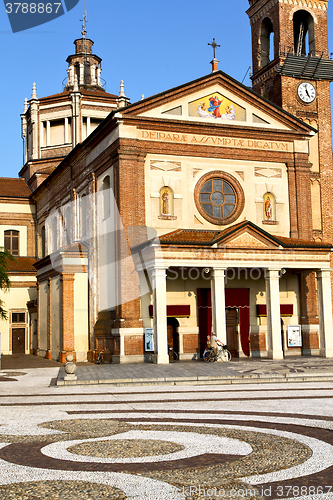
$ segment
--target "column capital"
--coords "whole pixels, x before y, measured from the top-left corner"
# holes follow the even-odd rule
[[[331,277],[332,269],[333,268],[322,268],[324,269],[320,269],[316,270],[317,277],[320,278],[327,278]]]
[[[282,270],[278,268],[269,268],[265,269],[265,279],[268,280],[275,279],[279,279],[281,276],[281,272]]]
[[[169,267],[165,266],[159,265],[161,266],[155,266],[149,269],[147,269],[151,272],[152,276],[165,276],[168,268]]]
[[[222,267],[218,266],[218,267],[213,266],[215,267],[210,268],[212,269],[212,278],[216,278],[220,277],[221,278],[225,277],[225,273],[227,269],[227,267],[226,266]]]

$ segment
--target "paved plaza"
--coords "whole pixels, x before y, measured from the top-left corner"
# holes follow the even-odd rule
[[[0,375],[0,500],[93,500],[122,499],[144,500],[259,499],[304,499],[333,500],[333,361],[317,358],[290,359],[277,362],[260,360],[236,361],[228,363],[174,363],[168,366],[142,365],[79,365],[77,371],[80,385],[71,386],[57,385],[64,377],[63,367],[58,363],[24,357],[17,361],[17,369],[3,357]],[[205,374],[217,380],[210,383],[202,378]]]

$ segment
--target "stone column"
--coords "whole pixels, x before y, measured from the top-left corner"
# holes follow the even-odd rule
[[[211,284],[211,292],[212,314],[212,331],[223,343],[227,344],[226,326],[225,303],[225,268],[213,268]],[[215,346],[214,342],[211,343]]]
[[[327,269],[322,269],[317,272],[318,295],[319,315],[319,324],[320,346],[320,352],[321,356],[329,358],[333,357],[333,335],[332,312],[331,283],[331,270]]]
[[[38,310],[37,319],[36,344],[36,355],[39,356],[40,340],[40,322],[42,311],[41,312],[40,297],[40,284],[37,280],[37,312]]]
[[[154,362],[157,364],[168,364],[169,362],[167,339],[167,326],[166,305],[167,307],[166,298],[166,269],[162,267],[155,267],[152,271],[153,301],[153,317],[154,337],[155,349]]]
[[[59,357],[59,362],[66,362],[66,357],[68,353],[74,354],[74,359],[76,358],[74,348],[74,287],[75,273],[63,273],[60,278],[61,286],[60,298],[61,310],[61,343]]]
[[[101,86],[101,68],[97,68],[97,85],[100,86]]]
[[[268,269],[265,276],[266,284],[266,296],[267,318],[267,334],[268,356],[273,359],[283,359],[283,355],[281,333],[280,301],[279,292],[279,288],[280,270]]]
[[[92,85],[96,85],[96,65],[91,65],[91,83]]]
[[[52,328],[52,324],[51,299],[51,279],[49,276],[48,281],[48,286],[47,288],[48,292],[47,301],[48,299],[47,310],[47,347],[46,356],[45,354],[46,359],[51,359],[52,340],[51,335]]]

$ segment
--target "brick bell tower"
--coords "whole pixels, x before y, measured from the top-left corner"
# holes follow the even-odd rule
[[[333,81],[333,60],[329,58],[327,19],[328,0],[292,0],[249,0],[250,7],[247,12],[250,19],[252,33],[253,89],[258,93],[310,125],[317,131],[310,140],[309,158],[294,153],[294,162],[287,166],[289,182],[294,172],[299,171],[307,180],[303,187],[310,182],[311,206],[308,229],[304,230],[300,223],[292,224],[293,215],[291,209],[291,237],[333,242],[333,205],[332,198],[333,180],[330,81]],[[318,347],[318,314],[314,273],[301,273],[299,277],[300,281],[301,317],[304,353],[309,354]],[[294,196],[290,183],[290,197]],[[303,219],[307,218],[306,208]]]
[[[289,2],[278,0],[249,0],[250,6],[247,12],[249,16],[252,30],[253,89],[260,94],[315,128],[319,132],[311,139],[310,150],[313,233],[309,235],[312,239],[333,241],[333,213],[331,201],[331,193],[333,185],[332,166],[332,142],[330,92],[330,81],[333,81],[333,60],[329,58],[327,19],[328,0],[296,0]]]

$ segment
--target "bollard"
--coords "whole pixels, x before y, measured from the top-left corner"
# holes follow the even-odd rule
[[[73,354],[68,354],[66,357],[66,361],[67,361],[65,365],[65,370],[66,374],[64,378],[65,381],[73,380],[77,380],[77,376],[75,374],[76,368],[76,364],[73,362],[74,358]]]

